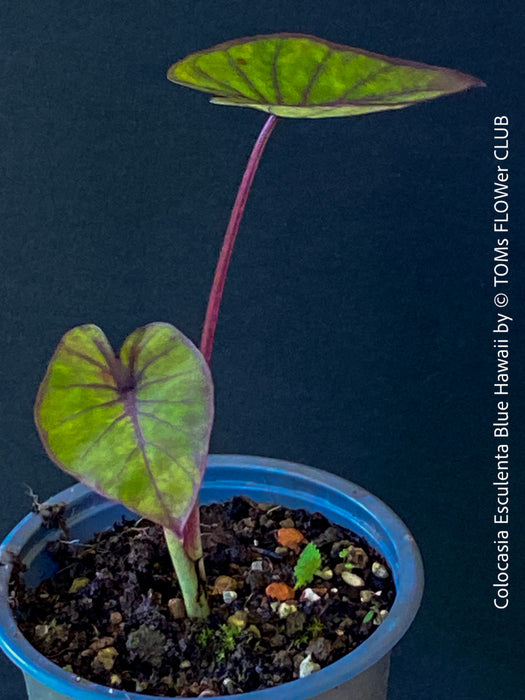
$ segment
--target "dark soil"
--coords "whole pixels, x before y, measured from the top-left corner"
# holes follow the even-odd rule
[[[42,582],[36,590],[27,590],[20,575],[13,575],[11,598],[16,621],[33,646],[59,666],[96,683],[128,691],[161,696],[206,697],[255,691],[287,682],[329,665],[353,650],[378,628],[394,601],[395,592],[391,571],[382,557],[361,538],[319,514],[256,502],[240,496],[226,503],[200,506],[211,615],[206,623],[185,618],[180,592],[160,527],[145,520],[117,523],[112,530],[97,534],[90,543],[67,542],[65,537],[49,546],[59,570],[53,578]],[[298,552],[278,544],[277,531],[281,528],[295,528],[318,547],[322,557],[321,576],[315,575],[309,586],[300,588],[285,603],[268,597],[264,589],[276,581],[293,586]]]

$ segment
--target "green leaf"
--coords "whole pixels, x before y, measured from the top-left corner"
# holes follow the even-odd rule
[[[294,569],[294,573],[296,581],[295,589],[306,585],[312,581],[315,573],[321,567],[321,555],[316,545],[312,543],[309,543],[302,552]]]
[[[366,113],[403,108],[422,101],[484,85],[481,80],[455,70],[394,58],[331,42],[308,35],[282,33],[234,40],[192,54],[169,67],[168,78],[173,82],[212,94],[211,102],[219,104],[250,107],[284,117],[305,117],[312,118],[361,115]]]
[[[136,330],[125,340],[119,356],[115,355],[103,331],[95,325],[82,325],[71,330],[63,336],[51,360],[39,390],[35,406],[35,421],[42,441],[51,459],[60,467],[109,498],[120,501],[132,510],[182,536],[186,520],[196,500],[205,468],[213,414],[213,389],[209,369],[198,349],[174,327],[163,323],[152,323]]]
[[[371,621],[373,618],[375,614],[375,611],[373,610],[369,610],[365,617],[363,619],[363,623],[367,623]]]

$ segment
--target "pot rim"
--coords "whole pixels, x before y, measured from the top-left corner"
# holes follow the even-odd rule
[[[348,521],[349,515],[340,502],[351,501],[358,506],[364,518],[343,523],[365,537],[387,560],[393,571],[396,585],[396,598],[388,616],[369,638],[344,657],[308,677],[270,688],[241,694],[247,700],[271,700],[286,686],[286,694],[307,700],[342,684],[361,673],[387,655],[408,629],[417,613],[423,596],[424,576],[422,559],[414,538],[402,520],[381,500],[359,486],[335,474],[297,463],[255,456],[233,455],[210,455],[204,483],[211,491],[238,485],[244,494],[261,489],[261,484],[272,488],[273,501],[287,495],[297,498],[307,493],[276,486],[265,478],[270,471],[274,478],[292,476],[307,483],[320,483],[331,498],[310,496],[310,504],[304,503],[307,509],[314,505],[330,519],[338,522],[337,513]],[[9,582],[12,570],[11,558],[20,552],[27,541],[41,529],[41,518],[36,514],[29,514],[9,533],[0,546],[0,646],[9,658],[25,673],[60,693],[72,693],[75,700],[93,700],[95,695],[120,700],[156,700],[160,697],[117,690],[81,679],[57,666],[40,653],[27,641],[18,628],[8,601]],[[95,492],[82,484],[76,484],[47,500],[48,504],[65,502],[70,506]],[[206,485],[206,476],[220,476],[221,467],[238,473],[238,478],[212,479]],[[96,494],[98,502],[114,508],[115,503]],[[330,512],[322,511],[323,504]],[[390,561],[392,553],[397,561]],[[374,531],[374,523],[380,528]],[[172,696],[171,700],[183,700]]]

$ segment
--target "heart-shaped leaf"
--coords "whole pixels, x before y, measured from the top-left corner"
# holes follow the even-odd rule
[[[347,46],[335,44],[309,35],[283,33],[229,41],[204,51],[194,53],[170,67],[167,77],[173,82],[213,94],[211,102],[220,104],[250,107],[284,117],[305,117],[312,118],[359,115],[372,112],[403,108],[419,102],[485,84],[478,79],[454,70],[390,57]]]
[[[79,326],[66,333],[56,349],[39,390],[35,406],[35,420],[42,441],[51,459],[60,467],[109,498],[120,501],[137,513],[154,521],[182,536],[186,520],[196,500],[205,467],[213,415],[213,389],[209,369],[198,349],[174,327],[163,323],[152,323],[136,330],[125,340],[119,356],[115,355],[103,331],[93,324]]]

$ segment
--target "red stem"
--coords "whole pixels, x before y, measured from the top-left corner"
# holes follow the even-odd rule
[[[250,190],[262,155],[268,140],[277,122],[278,118],[274,115],[270,115],[264,125],[252,150],[232,211],[220,254],[209,299],[201,341],[200,350],[207,363],[210,363],[219,310],[231,256]],[[184,540],[184,547],[193,559],[197,559],[200,578],[205,581],[205,574],[202,559],[202,546],[200,536],[200,525],[199,500],[198,498],[185,525]]]
[[[210,363],[213,347],[214,338],[221,301],[231,256],[250,190],[262,155],[268,140],[279,118],[274,115],[270,115],[264,125],[255,144],[249,159],[232,211],[218,262],[208,303],[202,336],[200,349],[207,363]]]

